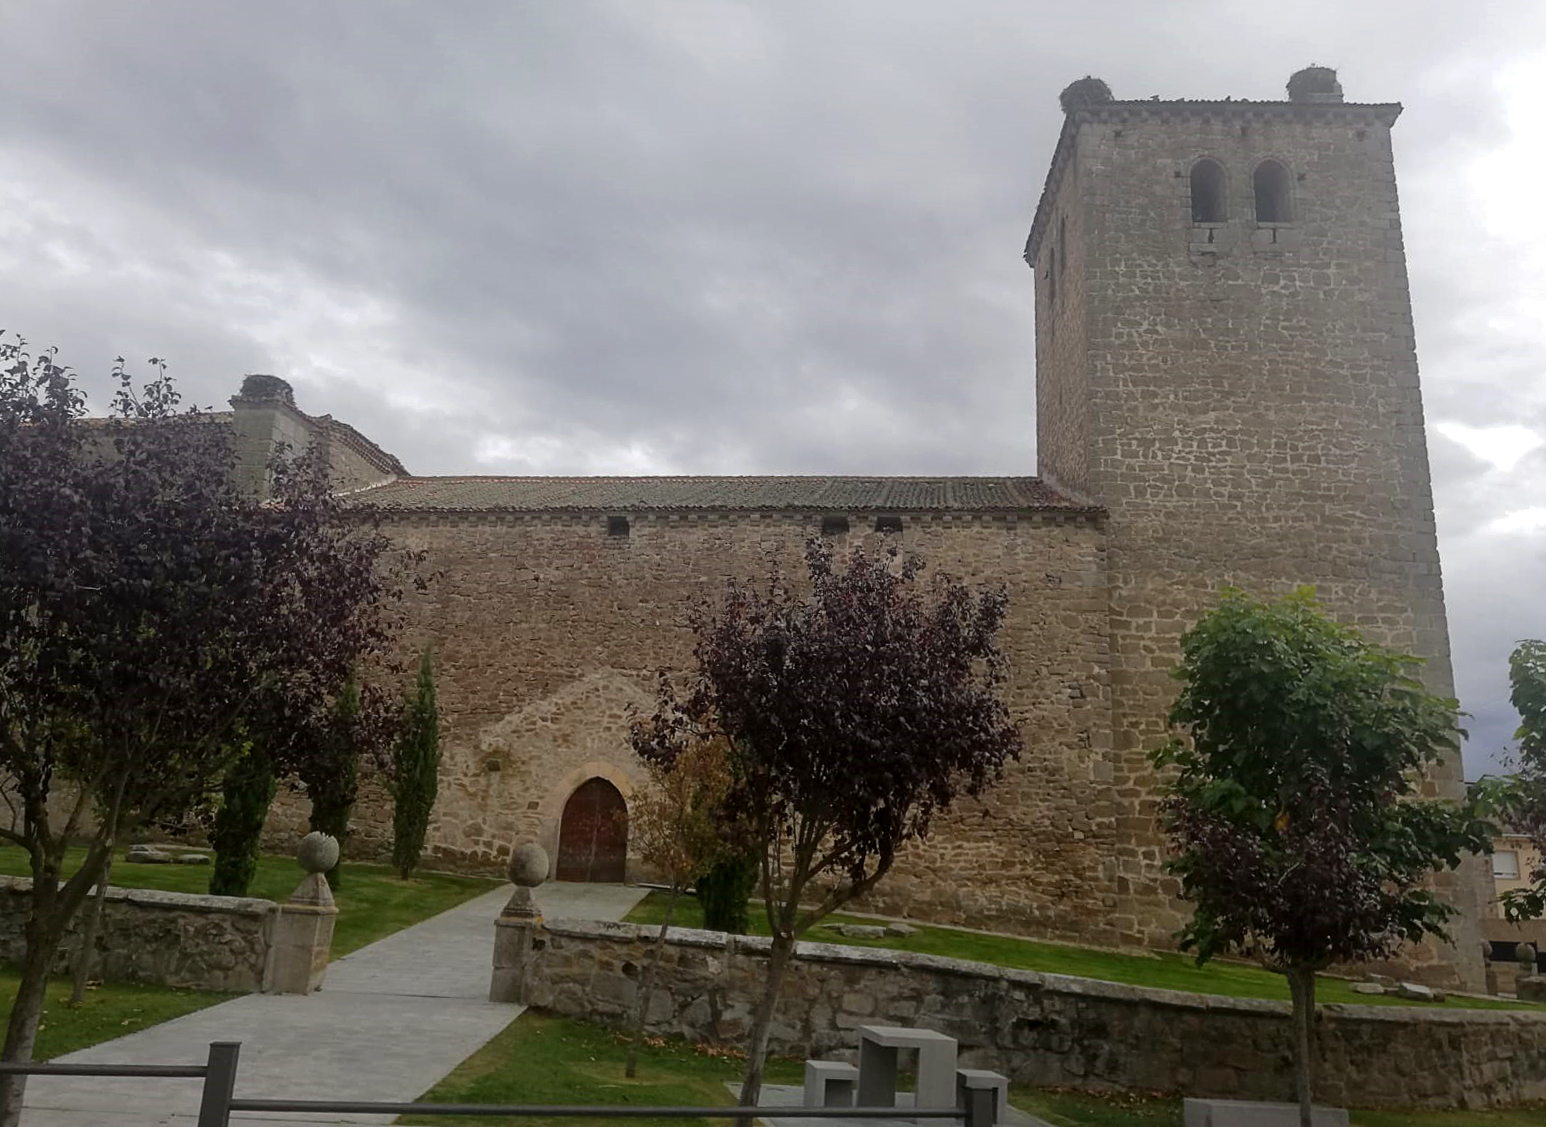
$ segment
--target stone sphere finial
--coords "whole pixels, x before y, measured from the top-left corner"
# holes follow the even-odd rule
[[[312,831],[302,838],[297,850],[297,859],[302,868],[309,873],[326,873],[335,867],[339,859],[340,849],[337,840],[331,836],[319,831]]]
[[[549,869],[549,859],[545,850],[534,842],[528,842],[516,848],[511,855],[507,871],[509,879],[516,885],[528,888],[534,888],[545,882]]]
[[[1080,109],[1112,101],[1113,95],[1109,85],[1101,79],[1090,76],[1086,76],[1073,82],[1063,89],[1059,96],[1060,105],[1065,113],[1072,113]]]

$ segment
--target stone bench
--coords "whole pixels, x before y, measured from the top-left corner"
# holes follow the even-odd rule
[[[1183,1127],[1299,1127],[1299,1106],[1295,1104],[1216,1099],[1186,1098],[1183,1103]],[[1344,1108],[1312,1107],[1312,1127],[1349,1127],[1349,1115]]]
[[[804,1105],[808,1107],[853,1107],[859,1071],[855,1066],[841,1062],[821,1060],[806,1060],[804,1075]]]

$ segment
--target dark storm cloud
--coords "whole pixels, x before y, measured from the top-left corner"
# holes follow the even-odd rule
[[[220,405],[244,371],[269,370],[292,379],[305,409],[345,417],[420,472],[1028,472],[1034,467],[1031,278],[1018,257],[1060,122],[1056,91],[1085,72],[1103,75],[1122,97],[1280,97],[1286,75],[1312,60],[1341,67],[1350,99],[1406,101],[1397,152],[1430,421],[1546,427],[1542,343],[1516,319],[1500,334],[1495,319],[1546,253],[1487,228],[1459,171],[1510,142],[1512,128],[1495,78],[1540,42],[1540,20],[1523,5],[1377,2],[1302,5],[1285,21],[1280,4],[1129,1],[1080,11],[1022,3],[728,3],[373,3],[228,5],[52,2],[10,6],[0,18],[10,55],[1,76],[0,322],[60,346],[73,364],[102,371],[113,355],[167,355],[195,400]],[[1533,461],[1505,472],[1430,428],[1460,681],[1468,697],[1488,702],[1490,741],[1508,632],[1546,624],[1494,600],[1493,555],[1511,543],[1509,580],[1540,590],[1542,534],[1488,530],[1546,479]]]

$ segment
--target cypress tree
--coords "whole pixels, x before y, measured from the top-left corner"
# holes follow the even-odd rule
[[[750,929],[749,901],[760,876],[760,863],[756,854],[736,854],[720,859],[696,880],[697,897],[703,910],[705,929],[745,935]]]
[[[257,867],[261,832],[277,788],[277,781],[270,756],[261,741],[249,743],[245,751],[228,769],[223,781],[221,802],[209,836],[215,855],[209,886],[211,895],[245,896]]]
[[[394,830],[393,863],[402,879],[407,879],[419,863],[430,815],[437,793],[440,758],[438,716],[431,655],[427,650],[422,657],[415,690],[408,702],[402,732],[394,751]]]
[[[333,722],[316,755],[300,769],[300,774],[312,801],[308,828],[333,836],[340,846],[340,861],[325,875],[331,889],[337,890],[340,885],[340,872],[353,809],[357,798],[359,775],[357,732],[361,711],[360,685],[352,675],[340,691],[334,704]]]

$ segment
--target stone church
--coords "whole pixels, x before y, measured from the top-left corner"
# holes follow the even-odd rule
[[[446,863],[492,869],[525,839],[545,845],[560,879],[621,879],[628,864],[625,831],[611,831],[641,780],[625,738],[632,710],[650,711],[656,669],[690,665],[689,607],[733,577],[765,578],[773,564],[798,572],[803,542],[814,533],[848,545],[892,542],[975,584],[1006,584],[1011,603],[1002,641],[1014,669],[1006,694],[1025,738],[1025,756],[981,801],[961,803],[867,900],[867,909],[1053,938],[1110,944],[1167,946],[1187,909],[1162,871],[1155,777],[1145,753],[1162,739],[1178,637],[1229,583],[1265,596],[1310,583],[1337,614],[1376,639],[1425,656],[1433,688],[1451,692],[1448,639],[1391,140],[1400,105],[1346,103],[1331,71],[1298,74],[1288,101],[1115,100],[1099,80],[1075,82],[1023,255],[1034,275],[1037,471],[1035,477],[418,477],[346,424],[301,413],[283,380],[251,376],[233,402],[235,428],[254,474],[275,440],[325,444],[339,484],[400,543],[425,550],[439,577],[416,607],[410,648],[434,647],[444,723],[444,770],[428,850]],[[1466,909],[1456,948],[1423,953],[1429,978],[1480,987],[1476,934],[1483,875],[1479,864],[1443,886]],[[389,810],[378,794],[360,808],[357,852],[389,840]],[[1456,761],[1428,780],[1430,794],[1459,795],[1463,780]],[[288,830],[300,814],[293,805],[275,811],[273,829]]]

